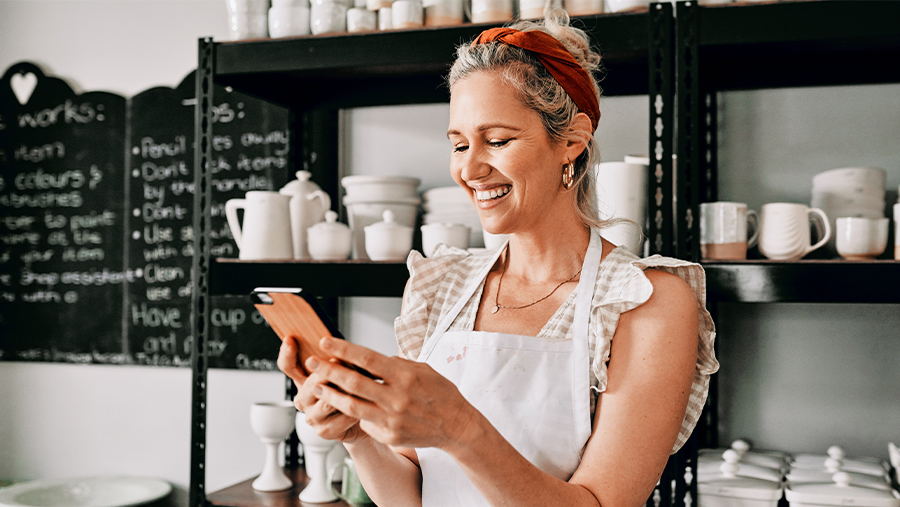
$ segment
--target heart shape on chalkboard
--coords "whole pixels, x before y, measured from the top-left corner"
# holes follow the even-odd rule
[[[11,78],[10,84],[13,91],[21,105],[25,105],[29,101],[34,90],[37,84],[37,76],[30,72],[26,73],[14,74]]]

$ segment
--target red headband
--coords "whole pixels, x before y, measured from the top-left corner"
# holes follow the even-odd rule
[[[488,43],[494,41],[521,48],[533,53],[573,100],[581,112],[587,114],[591,121],[593,130],[596,131],[600,116],[598,99],[589,75],[562,44],[550,34],[538,30],[522,31],[510,28],[501,27],[488,29],[481,33],[472,45]]]

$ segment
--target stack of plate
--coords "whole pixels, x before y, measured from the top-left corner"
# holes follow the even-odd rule
[[[836,220],[841,217],[880,218],[884,217],[885,198],[886,170],[879,168],[856,167],[829,170],[813,176],[811,207],[823,209],[831,223],[832,231],[836,231]],[[830,244],[834,251],[834,232]]]
[[[471,200],[469,192],[458,186],[433,188],[423,193],[423,208],[425,212],[423,219],[423,224],[440,223],[461,224],[469,227],[470,232],[469,247],[484,247],[483,231],[479,216]]]

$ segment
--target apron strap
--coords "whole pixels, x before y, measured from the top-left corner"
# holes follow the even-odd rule
[[[488,273],[502,253],[509,240],[507,239],[505,243],[500,247],[485,265],[469,283],[463,290],[461,295],[447,314],[440,320],[431,336],[426,338],[423,348],[418,358],[419,363],[426,361],[432,352],[438,340],[448,329],[477,289],[480,284],[485,280]]]

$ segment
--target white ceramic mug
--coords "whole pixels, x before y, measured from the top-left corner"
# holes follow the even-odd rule
[[[316,35],[327,33],[341,33],[347,31],[347,12],[350,7],[350,2],[345,0],[313,0],[311,7],[310,16],[311,34]]]
[[[886,218],[873,218],[841,217],[836,220],[836,246],[838,254],[846,260],[870,260],[882,254],[886,247],[890,220]]]
[[[273,38],[308,35],[310,34],[310,10],[308,5],[297,5],[299,6],[277,7],[273,7],[269,10],[268,21],[269,35]]]
[[[440,223],[432,223],[421,226],[423,252],[426,257],[431,257],[434,251],[439,244],[445,244],[457,248],[464,249],[468,248],[470,231],[468,227],[462,224]]]
[[[571,16],[576,16],[598,14],[604,12],[604,4],[603,0],[563,0],[564,9]]]
[[[701,255],[703,259],[716,260],[745,260],[748,247],[753,247],[757,242],[759,231],[759,218],[755,210],[748,210],[746,204],[735,202],[712,202],[700,204],[700,235]],[[753,232],[748,238],[748,224],[752,226]]]
[[[464,4],[463,0],[425,0],[423,3],[424,10],[425,26],[453,26],[462,24],[464,19]]]
[[[378,26],[378,30],[390,30],[393,28],[392,21],[392,7],[379,7],[377,16]]]
[[[519,10],[519,17],[522,19],[531,19],[542,18],[544,15],[544,9],[546,4],[546,0],[518,0]]]
[[[359,32],[373,31],[377,29],[377,13],[364,8],[350,8],[347,13],[347,26],[348,32],[354,33]]]
[[[472,23],[496,23],[508,21],[513,17],[513,0],[472,0],[470,16]]]
[[[770,203],[762,206],[760,221],[760,229],[758,242],[760,251],[765,257],[775,260],[797,260],[827,243],[831,236],[831,227],[828,217],[821,209],[808,207],[802,204],[788,203]],[[815,244],[811,244],[810,223],[814,216],[818,216],[824,229],[822,236]]]
[[[895,242],[894,259],[896,260],[900,260],[900,201],[893,206],[893,211],[895,230],[895,234],[894,238]],[[900,468],[898,468],[898,473],[900,473]]]
[[[423,24],[423,6],[420,0],[397,0],[391,5],[392,19],[392,27],[395,29],[403,29],[421,27]]]
[[[290,215],[290,196],[271,191],[249,191],[244,198],[227,200],[225,208],[227,221],[239,250],[239,258],[243,260],[276,259],[293,259],[293,250]],[[237,213],[238,209],[244,209],[243,224],[239,221]]]
[[[268,18],[269,0],[226,0],[227,16],[229,35],[230,40],[238,40],[264,38],[268,36]]]

